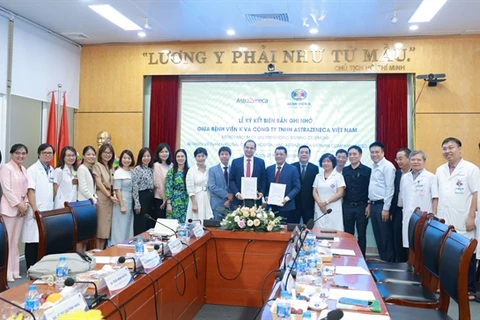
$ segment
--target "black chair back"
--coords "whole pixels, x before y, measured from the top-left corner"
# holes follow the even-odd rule
[[[76,236],[77,230],[75,218],[69,208],[64,208],[40,212],[35,212],[36,217],[39,230],[39,238],[38,261],[45,255],[71,252],[75,252],[76,244]]]
[[[423,272],[424,284],[432,290],[430,291],[435,291],[438,284],[439,275],[440,255],[443,244],[448,232],[454,227],[452,226],[448,226],[435,219],[430,218],[425,222],[422,240],[422,246]]]
[[[7,282],[7,270],[9,250],[8,234],[6,228],[4,221],[0,214],[0,292],[2,292],[9,289]]]
[[[80,242],[95,239],[97,231],[97,214],[96,207],[89,199],[84,201],[74,202],[66,202],[65,206],[70,208],[73,213],[74,214],[77,226],[77,241]]]
[[[444,242],[440,263],[440,287],[441,291],[440,300],[440,309],[446,313],[448,310],[448,305],[451,298],[458,303],[459,311],[459,319],[470,319],[470,306],[468,298],[468,277],[469,265],[477,245],[477,240],[473,239],[469,239],[451,230],[448,234]]]

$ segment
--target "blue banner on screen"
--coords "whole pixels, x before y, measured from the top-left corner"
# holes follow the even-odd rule
[[[366,163],[370,163],[368,155],[368,145],[374,141],[376,129],[375,116],[376,86],[375,81],[282,81],[222,82],[188,82],[184,81],[181,90],[181,147],[187,149],[190,165],[194,165],[193,151],[198,147],[205,147],[209,154],[207,166],[218,164],[217,150],[222,146],[229,146],[232,150],[232,159],[243,155],[243,144],[248,139],[253,139],[257,144],[256,156],[264,158],[267,166],[274,163],[274,151],[277,146],[285,146],[289,152],[287,162],[291,163],[297,161],[297,153],[298,147],[305,144],[309,146],[312,152],[310,161],[317,164],[321,155],[327,152],[333,153],[340,148],[346,149],[355,143],[367,151],[362,160]]]

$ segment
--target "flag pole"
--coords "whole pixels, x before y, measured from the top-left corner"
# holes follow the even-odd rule
[[[58,134],[60,132],[61,112],[62,108],[61,101],[62,84],[60,83],[56,86],[58,87],[57,104],[56,108],[58,117],[57,118],[56,128],[59,130],[57,130]],[[57,158],[60,151],[61,150],[56,150],[58,148],[59,136],[60,135],[57,135],[55,144],[54,149],[55,147],[56,153],[56,155],[54,155],[54,158]]]

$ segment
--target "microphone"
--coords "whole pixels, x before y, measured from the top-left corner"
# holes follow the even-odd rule
[[[135,258],[132,257],[126,258],[124,256],[120,256],[118,259],[118,263],[123,264],[127,259],[131,259],[133,261],[134,265],[133,272],[132,272],[134,276],[135,277],[137,273],[136,262]]]
[[[327,316],[319,320],[338,320],[342,319],[344,315],[343,311],[339,309],[337,309],[330,311],[327,315]]]
[[[280,269],[277,273],[275,277],[275,282],[281,281],[283,278],[286,270],[284,269]]]
[[[192,218],[188,219],[188,223],[197,222],[198,222],[202,225],[203,225],[203,221],[200,219],[190,219]]]
[[[156,220],[153,218],[147,213],[145,214],[145,218],[149,219],[153,221],[170,230],[178,237],[178,232],[172,228],[168,226],[167,225],[162,223],[157,220]]]
[[[85,296],[85,300],[89,308],[90,309],[91,309],[96,305],[97,305],[99,301],[100,301],[107,296],[105,294],[99,295],[98,292],[98,288],[96,283],[92,281],[79,281],[72,279],[74,278],[68,277],[64,282],[65,286],[71,287],[72,286],[76,283],[93,284],[95,291],[94,296],[89,295]]]
[[[34,314],[30,311],[16,304],[5,299],[1,297],[0,296],[0,301],[2,301],[15,307],[22,311],[27,313],[31,316],[33,320],[36,320],[36,318]]]
[[[322,218],[326,215],[330,214],[332,211],[333,210],[329,208],[325,213],[318,218],[314,220],[315,219],[310,219],[307,223],[306,225],[307,229],[312,229],[314,227],[315,223],[316,222]]]

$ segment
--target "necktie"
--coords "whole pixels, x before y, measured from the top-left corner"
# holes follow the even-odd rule
[[[251,177],[251,159],[247,159],[246,177]]]
[[[301,179],[303,180],[305,175],[306,167],[306,165],[302,165],[301,175]]]
[[[226,184],[228,185],[228,179],[229,181],[228,172],[228,166],[225,166],[224,169],[224,176]]]
[[[274,180],[275,183],[278,183],[280,175],[281,170],[281,166],[278,166],[277,169]]]

